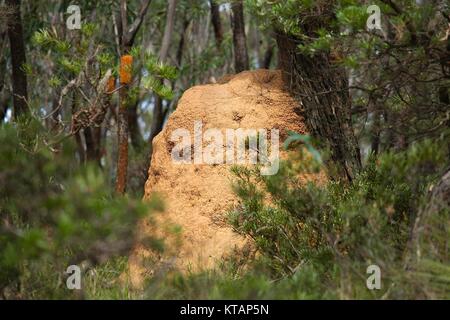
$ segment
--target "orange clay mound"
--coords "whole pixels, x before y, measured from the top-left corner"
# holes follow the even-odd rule
[[[213,268],[215,264],[230,254],[241,252],[249,246],[250,240],[234,232],[226,221],[226,212],[238,202],[232,191],[230,165],[224,164],[215,165],[201,164],[177,164],[172,161],[171,152],[174,144],[171,140],[171,134],[176,129],[185,128],[193,135],[195,121],[203,121],[203,131],[210,128],[233,129],[276,129],[280,131],[280,146],[286,137],[289,130],[305,134],[305,126],[300,115],[300,105],[284,89],[281,71],[258,70],[243,72],[237,75],[224,77],[219,83],[196,86],[186,91],[180,100],[176,111],[170,116],[164,129],[153,141],[153,153],[149,175],[145,188],[145,198],[149,198],[153,192],[160,193],[166,205],[165,212],[157,216],[157,229],[144,222],[141,226],[140,234],[155,234],[164,238],[166,250],[162,256],[157,257],[159,261],[171,264],[183,271]],[[156,256],[140,247],[134,251],[130,261],[130,274],[133,282],[139,281],[144,274],[152,274],[142,263],[144,257]],[[181,229],[178,236],[173,236],[174,225]]]

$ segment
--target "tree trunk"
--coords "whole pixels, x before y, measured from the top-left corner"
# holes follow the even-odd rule
[[[123,57],[129,54],[133,43],[128,42],[128,36],[127,32],[128,28],[127,13],[127,0],[121,0],[120,6],[121,14],[121,50],[120,65],[121,70],[119,78],[120,87],[119,92],[119,104],[117,122],[118,153],[116,179],[116,192],[121,195],[125,194],[127,185],[128,161],[129,128],[128,123],[127,109],[126,104],[128,96],[129,84],[132,79],[122,79],[122,72],[131,74],[132,70],[127,70],[127,69],[124,65]]]
[[[95,161],[96,157],[95,146],[95,141],[92,128],[88,127],[84,129],[84,133],[86,149],[86,160],[90,162],[91,162]]]
[[[6,4],[12,7],[13,11],[11,19],[8,19],[8,35],[10,43],[11,52],[12,74],[13,97],[14,107],[14,117],[16,118],[28,112],[27,99],[28,101],[27,84],[27,78],[23,67],[26,63],[25,48],[24,42],[20,8],[21,2],[20,0],[7,0]]]
[[[270,66],[272,61],[274,50],[274,45],[270,44],[269,45],[264,55],[263,68],[266,69],[270,69]]]
[[[235,72],[238,73],[249,69],[249,60],[246,41],[245,28],[244,16],[243,9],[243,4],[242,0],[237,0],[239,1],[235,1],[231,4],[232,14],[233,42],[234,48],[235,68]]]
[[[3,123],[6,117],[7,112],[8,108],[8,97],[0,93],[0,125]]]
[[[125,83],[120,78],[120,83],[121,87],[119,91],[119,110],[117,119],[118,125],[118,158],[117,165],[116,188],[116,192],[120,194],[126,193],[128,165],[128,140],[129,136],[128,115],[126,103],[128,98],[129,82]],[[127,0],[120,0],[120,21],[118,33],[119,39],[121,59],[122,61],[123,56],[129,54],[134,42],[136,36],[142,24],[144,18],[147,13],[151,0],[148,0],[141,2],[141,6],[138,14],[134,21],[130,26],[128,23],[128,15]]]
[[[76,131],[74,135],[77,147],[77,151],[79,158],[79,160],[81,164],[85,163],[86,157],[84,145],[82,140],[80,131]],[[73,92],[71,109],[72,117],[78,110],[78,101],[77,96],[75,92]]]
[[[0,125],[2,124],[6,116],[6,115],[8,108],[8,104],[9,98],[7,94],[3,90],[5,87],[6,65],[7,61],[4,53],[6,38],[6,32],[1,34],[0,35]]]
[[[128,127],[126,102],[128,94],[128,89],[126,85],[120,88],[119,94],[120,100],[119,104],[118,123],[118,162],[117,167],[116,188],[116,192],[123,195],[126,191],[127,182],[128,160],[128,139],[129,135]]]
[[[378,106],[376,106],[377,110],[376,110],[372,113],[373,119],[372,125],[370,130],[371,138],[371,150],[376,156],[379,152],[380,145],[381,125],[381,115],[379,109],[378,111]]]
[[[92,126],[84,129],[84,133],[86,148],[86,160],[93,163],[98,164],[96,165],[101,166],[101,127],[96,126]]]
[[[220,15],[220,6],[221,5],[217,4],[216,0],[210,0],[211,18],[211,20],[213,27],[216,43],[217,48],[220,50],[223,40],[223,30]]]
[[[150,143],[152,143],[153,139],[162,131],[164,120],[163,101],[159,96],[155,95],[153,115],[152,118],[152,122],[151,131],[149,139]]]
[[[334,178],[343,178],[351,182],[356,173],[360,170],[361,164],[359,148],[351,126],[351,100],[348,88],[348,78],[345,70],[332,64],[329,52],[322,52],[311,56],[299,53],[297,49],[297,41],[287,36],[279,34],[277,40],[279,51],[279,64],[284,73],[285,78],[292,91],[302,104],[305,119],[309,130],[312,135],[327,142],[331,150],[330,176]]]
[[[180,39],[178,45],[176,57],[177,68],[181,68],[181,66],[183,55],[185,45],[186,31],[188,28],[190,24],[190,20],[188,20],[185,16],[183,24],[183,29],[181,33]],[[174,89],[175,81],[172,81],[172,89]]]
[[[127,113],[129,129],[130,136],[132,145],[134,149],[135,150],[140,151],[143,145],[143,140],[139,127],[138,117],[138,113],[139,101],[136,101],[133,105],[128,107],[127,109]]]
[[[175,21],[176,8],[177,0],[169,0],[168,3],[168,10],[166,19],[166,23],[163,37],[160,51],[159,58],[161,62],[165,62],[167,58],[169,51],[172,38]]]
[[[450,108],[450,85],[447,85],[439,87],[438,91],[439,95],[439,100],[443,107],[447,109],[448,111]],[[442,69],[443,70],[448,74],[450,73],[450,65],[448,62],[450,55],[450,36],[448,36],[446,42],[447,40],[446,50],[447,52],[443,54],[444,58],[441,59],[441,63]],[[450,160],[450,142],[448,142],[447,144],[448,150],[448,154]],[[449,129],[450,129],[450,119],[447,119],[446,124]]]
[[[167,59],[169,51],[172,38],[174,25],[175,21],[176,5],[177,0],[170,0],[168,4],[168,9],[164,34],[160,51],[159,58],[160,62],[165,63]],[[164,120],[163,99],[156,95],[155,94],[155,99],[151,130],[149,141],[151,146],[154,137],[162,131]],[[151,158],[151,151],[150,156]]]
[[[138,120],[139,120],[138,110],[139,106],[140,99],[136,99],[136,101],[131,105],[127,106],[127,115],[130,138],[132,146],[135,151],[140,151],[144,145],[144,141],[140,131],[139,124]],[[136,85],[139,87],[141,82],[141,77],[140,75]]]

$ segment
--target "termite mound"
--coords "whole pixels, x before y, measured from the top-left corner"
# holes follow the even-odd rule
[[[149,198],[155,192],[161,195],[166,205],[166,211],[156,217],[157,227],[151,227],[146,221],[142,222],[139,233],[143,236],[151,234],[161,236],[165,241],[166,252],[156,258],[162,263],[168,263],[182,271],[212,268],[223,259],[232,254],[242,252],[250,245],[249,240],[233,231],[226,219],[226,212],[237,204],[237,199],[232,190],[230,164],[179,164],[173,162],[172,155],[174,144],[171,138],[174,131],[181,128],[188,130],[193,137],[195,121],[201,121],[204,131],[210,128],[229,129],[265,129],[269,132],[273,129],[279,130],[281,143],[286,137],[289,130],[305,134],[306,130],[300,111],[300,105],[286,90],[282,78],[281,71],[256,70],[225,77],[214,84],[195,86],[184,93],[175,112],[170,116],[164,129],[154,140],[152,157],[148,180],[145,186],[145,198]],[[138,246],[132,255],[130,267],[133,282],[152,272],[146,268],[142,262],[145,257],[152,257],[156,255]],[[177,228],[181,231],[176,235],[169,231]]]

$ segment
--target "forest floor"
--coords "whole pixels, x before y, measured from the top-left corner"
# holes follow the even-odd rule
[[[238,204],[232,189],[231,164],[175,164],[171,157],[174,144],[171,137],[175,129],[186,129],[194,137],[194,121],[202,121],[202,132],[215,127],[225,134],[225,129],[265,129],[269,132],[273,129],[279,129],[280,143],[287,137],[289,130],[304,134],[306,130],[300,111],[300,107],[285,89],[280,71],[256,70],[222,78],[217,83],[197,86],[186,91],[180,100],[176,111],[170,116],[164,129],[155,139],[153,145],[153,153],[148,180],[145,187],[145,198],[149,199],[154,192],[160,194],[166,205],[165,212],[157,216],[157,228],[145,220],[141,224],[139,233],[143,237],[156,234],[164,239],[165,247],[164,254],[156,258],[159,262],[171,265],[182,271],[213,268],[224,257],[237,252],[246,255],[251,251],[251,241],[233,231],[227,220],[227,213]],[[144,259],[155,255],[141,247],[137,247],[130,260],[130,275],[133,283],[139,283],[143,276],[152,274],[145,266]],[[202,146],[208,145],[203,138]]]

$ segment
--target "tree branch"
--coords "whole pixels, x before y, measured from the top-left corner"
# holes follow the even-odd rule
[[[126,34],[125,35],[125,45],[132,45],[132,44],[137,33],[140,28],[141,25],[147,12],[152,0],[145,0],[145,1],[141,3],[141,7],[139,11],[139,13],[137,17],[130,27]]]
[[[128,12],[127,7],[127,0],[121,0],[120,5],[120,15],[121,19],[122,35],[122,45],[126,44],[124,42],[124,41],[126,37],[126,30],[128,30],[128,26],[127,15]]]

